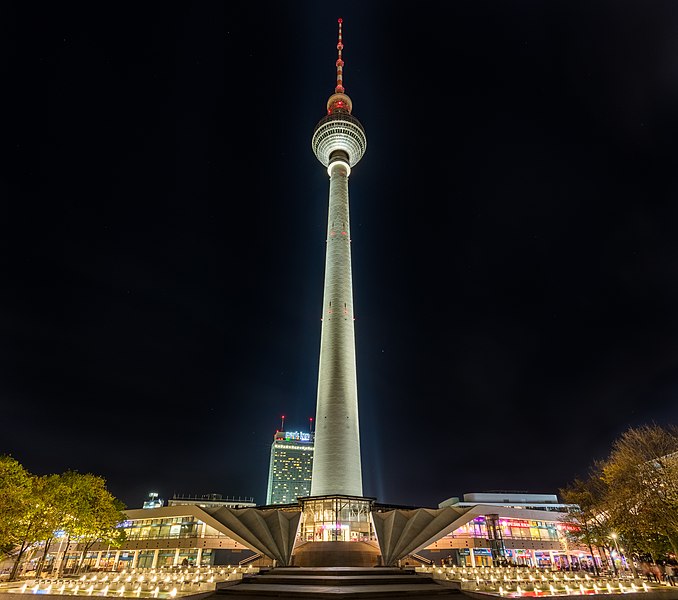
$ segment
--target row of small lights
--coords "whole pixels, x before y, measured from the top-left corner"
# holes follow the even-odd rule
[[[494,590],[497,583],[503,582],[504,585],[498,585],[498,591],[501,596],[514,593],[519,596],[526,594],[530,595],[549,594],[553,595],[565,593],[577,595],[591,593],[622,593],[646,591],[651,590],[644,581],[640,587],[632,583],[626,587],[620,582],[614,586],[609,582],[604,585],[599,586],[596,580],[587,574],[583,577],[563,575],[559,578],[557,573],[552,573],[549,578],[542,572],[534,571],[525,579],[518,576],[519,569],[503,567],[488,567],[470,568],[451,567],[447,569],[437,568],[437,574],[446,574],[446,579],[459,579],[463,582],[475,580],[476,590],[480,590],[481,580],[477,573],[486,574],[488,569],[498,571],[505,571],[502,578],[490,575],[489,579],[483,578],[482,587]],[[513,592],[510,584],[513,579],[517,582],[525,582],[527,589],[523,589],[519,583]],[[579,586],[572,588],[567,582],[579,582]],[[516,578],[510,578],[508,573],[516,573]],[[430,572],[434,569],[425,568],[421,570]],[[474,577],[467,578],[462,575],[477,575]],[[544,585],[544,589],[540,588],[540,583]],[[458,576],[460,570],[462,577]]]
[[[543,581],[547,581],[550,579],[557,581],[559,577],[566,581],[590,580],[593,578],[587,573],[582,577],[575,573],[571,576],[566,573],[559,574],[557,571],[545,571],[542,569],[530,569],[514,567],[491,567],[485,566],[468,568],[468,567],[451,566],[445,568],[445,572],[454,574],[461,573],[462,577],[471,575],[477,579],[481,576],[485,579],[489,578],[492,582],[498,579],[497,574],[505,580],[509,579],[509,575],[516,575],[510,578],[519,581],[535,581],[538,577]],[[444,572],[439,567],[438,572]],[[525,578],[521,575],[527,575]]]
[[[41,589],[40,581],[30,588],[26,582],[19,590],[22,593],[36,593],[40,592],[48,594],[53,591],[60,594],[75,595],[81,593],[92,596],[96,584],[106,584],[96,595],[105,596],[110,592],[119,596],[130,595],[141,596],[143,584],[149,586],[155,582],[155,588],[146,592],[151,596],[157,598],[160,593],[160,585],[167,587],[172,583],[178,583],[182,590],[185,584],[192,586],[209,583],[230,578],[230,576],[252,571],[252,566],[233,568],[229,565],[226,569],[206,569],[202,576],[197,568],[194,577],[184,577],[183,573],[163,576],[153,568],[150,573],[136,575],[135,570],[125,577],[126,570],[109,581],[107,574],[100,578],[95,575],[88,578],[85,574],[77,580],[67,582],[61,579],[61,585],[55,588],[52,580],[42,580],[49,585]],[[177,587],[173,587],[166,595],[173,599],[178,593]],[[110,589],[111,585],[115,586],[118,583],[118,588]],[[127,584],[131,584],[130,590],[126,588]]]

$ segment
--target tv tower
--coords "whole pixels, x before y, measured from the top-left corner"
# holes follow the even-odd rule
[[[343,86],[342,31],[342,19],[338,19],[338,57],[336,62],[337,80],[334,92],[327,101],[327,115],[316,125],[312,139],[312,148],[317,158],[327,169],[329,177],[329,205],[324,290],[315,433],[315,450],[312,474],[311,496],[344,495],[363,497],[359,429],[351,264],[348,180],[352,167],[360,161],[366,149],[367,140],[362,125],[352,114],[352,103]]]

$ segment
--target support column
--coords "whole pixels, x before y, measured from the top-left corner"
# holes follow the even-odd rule
[[[140,550],[134,550],[133,552],[133,556],[131,568],[133,569],[137,568],[138,563],[138,559],[140,552]]]
[[[199,567],[200,567],[201,564],[202,554],[203,549],[202,548],[198,548],[197,553],[196,562],[196,566]]]
[[[103,554],[103,551],[99,551],[98,553],[97,551],[97,556],[95,561],[94,568],[99,568],[101,559]]]
[[[179,562],[180,552],[180,548],[176,548],[175,553],[175,555],[173,561],[173,566],[178,566]]]
[[[120,554],[120,550],[116,550],[113,563],[114,567],[113,565],[114,570],[118,571],[118,565]]]
[[[471,566],[474,567],[476,566],[475,560],[475,556],[473,547],[469,547],[469,555],[471,563]]]
[[[154,552],[151,569],[152,568],[157,568],[157,565],[159,553],[159,549],[155,549]]]

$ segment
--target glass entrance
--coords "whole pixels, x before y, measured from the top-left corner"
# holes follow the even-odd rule
[[[302,541],[367,541],[376,539],[371,522],[371,500],[346,496],[328,496],[326,497],[314,497],[302,500],[303,508],[300,535]]]

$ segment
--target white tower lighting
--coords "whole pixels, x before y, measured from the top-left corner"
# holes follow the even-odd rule
[[[327,114],[316,126],[312,140],[312,148],[319,161],[326,166],[330,181],[325,275],[315,437],[315,451],[312,475],[311,496],[346,495],[361,497],[363,493],[360,450],[351,264],[348,180],[352,168],[362,157],[366,148],[366,137],[362,125],[352,114],[352,101],[346,94],[343,86],[342,33],[342,19],[339,19],[337,81],[335,92],[327,102]]]

